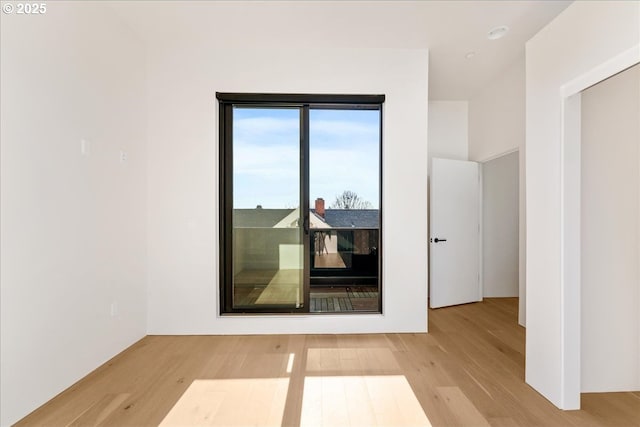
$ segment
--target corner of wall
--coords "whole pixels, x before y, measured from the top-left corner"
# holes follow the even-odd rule
[[[146,142],[144,46],[107,7],[98,3],[49,2],[46,14],[32,19],[14,14],[2,16],[1,131],[1,282],[1,365],[0,423],[11,425],[146,334]]]

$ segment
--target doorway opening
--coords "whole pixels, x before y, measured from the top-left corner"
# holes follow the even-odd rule
[[[483,287],[483,297],[502,298],[518,298],[520,292],[519,283],[520,241],[519,237],[520,229],[520,214],[519,151],[515,150],[492,158],[481,163],[482,175],[482,217],[481,221],[482,239],[482,258],[481,271]]]
[[[638,314],[640,304],[640,68],[638,64],[582,91],[580,95],[580,224],[580,277],[581,307],[580,376],[581,392],[640,391],[640,318]]]
[[[590,335],[588,326],[583,325],[585,310],[583,274],[583,244],[582,240],[583,186],[582,156],[583,144],[583,123],[581,99],[585,90],[639,64],[638,60],[637,49],[630,49],[560,87],[562,98],[561,170],[562,184],[561,189],[563,214],[560,228],[562,240],[561,252],[563,273],[561,280],[562,289],[561,330],[565,338],[562,343],[561,373],[562,383],[562,408],[581,408],[581,392],[587,391],[582,377],[588,362],[584,365],[586,347],[583,338]],[[590,312],[603,313],[606,308],[615,315],[602,319],[606,321],[618,319],[620,315],[616,306],[613,312],[610,304],[597,302],[598,308]],[[625,340],[615,339],[616,346],[611,347],[608,342],[600,346],[608,351],[620,345],[624,346],[623,353],[636,351],[636,363],[638,347],[628,347]],[[605,282],[599,282],[598,286],[610,291],[606,298],[616,295],[613,289],[605,286],[613,279],[608,277]],[[606,366],[624,370],[621,364],[608,361],[598,367]],[[606,326],[604,321],[597,326],[615,334],[622,332]],[[640,324],[631,322],[625,326],[636,327],[635,337],[639,336]],[[640,384],[640,371],[636,365],[635,372],[637,384]],[[619,193],[622,189],[615,185],[610,186],[611,191]],[[639,291],[631,300],[640,305]],[[637,320],[637,307],[630,315]],[[603,142],[607,144],[613,135],[607,135]],[[639,126],[636,115],[631,122]],[[620,307],[620,311],[629,313],[628,309]],[[617,211],[611,207],[610,212]],[[606,391],[614,391],[613,387]]]
[[[433,158],[430,194],[430,228],[431,232],[430,271],[430,307],[435,308],[481,301],[485,298],[510,298],[518,301],[520,294],[520,276],[519,272],[520,254],[520,216],[519,149],[495,156],[479,163],[468,161]]]

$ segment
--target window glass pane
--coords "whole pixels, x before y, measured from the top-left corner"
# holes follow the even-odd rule
[[[354,311],[379,311],[379,279],[380,135],[380,110],[310,109],[310,179],[309,183],[311,240],[311,311],[321,312]]]
[[[233,308],[298,307],[303,300],[303,248],[300,205],[300,109],[264,108],[234,108],[233,117]]]

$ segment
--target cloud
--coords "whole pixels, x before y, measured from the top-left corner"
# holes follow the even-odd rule
[[[276,176],[287,177],[294,177],[299,175],[299,148],[285,145],[276,146],[272,145],[237,144],[234,147],[234,174],[263,175],[267,178]]]
[[[256,117],[246,118],[235,119],[233,128],[234,140],[240,139],[251,140],[259,138],[269,140],[275,137],[283,138],[298,138],[300,133],[300,123],[299,118],[288,118]]]
[[[379,156],[377,150],[362,151],[351,149],[328,149],[320,148],[311,150],[310,173],[310,195],[312,199],[321,197],[330,203],[345,190],[351,190],[370,202],[376,207],[379,205]]]
[[[234,117],[234,145],[233,149],[234,165],[234,202],[237,207],[254,207],[258,204],[272,208],[297,205],[299,192],[300,154],[299,148],[300,124],[297,110],[248,110]],[[310,134],[310,198],[324,197],[330,204],[337,195],[348,189],[354,191],[377,207],[379,203],[379,123],[376,117],[370,114],[366,120],[358,120],[357,112],[324,111],[318,110],[312,115]],[[354,116],[352,120],[342,120],[350,115]]]

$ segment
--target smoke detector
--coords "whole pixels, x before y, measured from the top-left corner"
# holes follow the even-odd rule
[[[505,26],[499,26],[492,29],[488,32],[487,37],[490,40],[496,40],[501,38],[509,31],[509,27]]]

